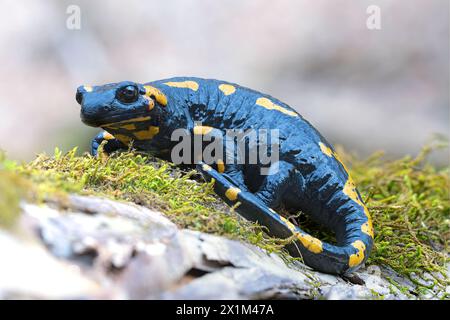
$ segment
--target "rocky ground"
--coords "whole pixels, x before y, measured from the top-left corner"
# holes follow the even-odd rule
[[[276,253],[269,254],[256,246],[218,236],[179,228],[161,213],[134,204],[90,196],[73,195],[62,201],[47,201],[43,206],[23,202],[21,206],[22,214],[17,227],[11,231],[0,230],[0,299],[20,298],[105,299],[321,299],[411,299],[418,298],[412,282],[389,269],[372,265],[345,279],[311,270],[299,262],[286,262]],[[429,290],[422,298],[433,298],[433,290]]]

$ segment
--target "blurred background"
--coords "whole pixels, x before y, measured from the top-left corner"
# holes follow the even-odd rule
[[[97,130],[84,126],[79,119],[79,108],[74,98],[77,86],[83,84],[100,84],[125,80],[143,82],[180,75],[214,78],[235,82],[275,96],[295,108],[329,140],[361,155],[382,149],[392,156],[415,152],[435,134],[449,135],[449,2],[445,0],[398,0],[394,1],[302,0],[235,0],[221,1],[201,0],[141,1],[135,0],[121,1],[1,0],[0,25],[0,149],[6,150],[8,157],[20,160],[29,160],[42,151],[52,152],[56,145],[65,150],[77,146],[86,151],[90,140]],[[381,30],[371,30],[365,25],[369,15],[366,11],[369,5],[377,5],[381,10]],[[81,11],[81,28],[73,30],[66,27],[69,5],[78,5]],[[443,153],[434,160],[443,163],[448,161],[448,153]]]

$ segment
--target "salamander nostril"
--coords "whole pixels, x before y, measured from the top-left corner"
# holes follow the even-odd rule
[[[103,111],[109,111],[113,109],[114,108],[110,105],[104,104],[106,105],[102,105],[101,108]]]

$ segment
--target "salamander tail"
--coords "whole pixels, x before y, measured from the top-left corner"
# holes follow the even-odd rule
[[[263,226],[267,227],[271,236],[282,238],[288,238],[294,235],[295,240],[286,246],[291,255],[302,258],[305,264],[319,271],[334,274],[347,274],[356,270],[366,261],[373,246],[373,234],[371,222],[364,206],[353,205],[347,210],[357,210],[346,215],[345,227],[339,231],[342,235],[337,246],[320,240],[305,232],[268,207],[251,192],[242,191],[224,176],[206,164],[200,163],[198,169],[208,181],[214,180],[214,190],[222,199],[230,205],[241,204],[235,209],[238,213],[248,220],[258,223]]]

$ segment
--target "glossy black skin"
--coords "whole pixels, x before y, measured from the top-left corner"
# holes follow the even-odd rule
[[[344,274],[354,271],[366,261],[373,244],[372,234],[362,231],[369,218],[359,194],[355,189],[355,199],[343,191],[350,178],[345,168],[335,156],[322,150],[318,143],[322,143],[332,153],[332,148],[314,127],[287,105],[272,97],[239,85],[217,80],[188,77],[179,77],[141,84],[128,81],[93,87],[90,93],[83,86],[77,90],[77,100],[82,105],[81,118],[86,124],[103,128],[113,135],[133,139],[133,148],[150,151],[165,160],[176,143],[169,138],[175,129],[184,128],[192,135],[196,123],[215,128],[214,132],[224,133],[226,129],[278,129],[280,133],[280,154],[279,169],[276,174],[266,176],[260,174],[261,164],[251,165],[225,164],[225,172],[219,173],[216,165],[206,166],[200,163],[197,167],[207,180],[215,179],[215,192],[230,205],[242,202],[237,211],[246,218],[268,227],[271,235],[284,238],[297,234],[306,235],[300,228],[290,225],[274,211],[283,207],[293,212],[303,211],[314,220],[335,232],[337,245],[320,242],[322,250],[318,252],[309,247],[310,243],[298,240],[287,247],[293,256],[302,256],[306,264],[320,271],[335,274]],[[145,97],[147,84],[161,91],[167,99],[167,105],[162,104],[153,96],[149,96],[155,106],[149,109],[149,100]],[[137,129],[131,130],[110,124],[149,115],[151,120],[133,123]],[[151,139],[137,139],[133,132],[143,130],[151,126],[159,127],[159,132]],[[104,150],[109,152],[126,147],[127,140],[109,139]],[[255,103],[262,96],[286,111],[270,110]],[[124,90],[131,92],[130,85],[138,92],[135,101],[123,103]],[[172,87],[165,83],[185,83],[186,81],[195,82],[199,88]],[[230,186],[241,189],[236,199],[231,200],[225,195]],[[96,154],[98,146],[105,137],[102,132],[93,140],[92,153]],[[227,96],[218,88],[222,84],[231,84],[236,90]],[[355,241],[365,246],[360,251]],[[356,255],[361,258],[351,265],[349,261],[354,261]]]

